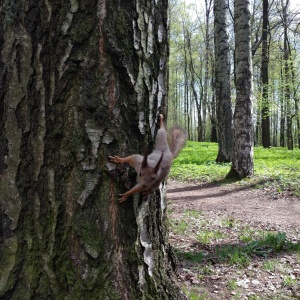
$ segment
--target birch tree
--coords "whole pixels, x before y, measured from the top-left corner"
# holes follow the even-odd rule
[[[234,19],[235,41],[236,67],[236,102],[233,120],[234,124],[234,152],[233,156],[232,167],[227,177],[233,177],[244,178],[253,175],[254,170],[253,155],[253,137],[252,114],[252,99],[253,95],[252,90],[252,62],[250,34],[250,1],[246,0],[234,0]]]
[[[168,46],[167,39],[167,1],[152,1],[145,4],[141,1],[76,1],[51,1],[20,1],[1,1],[0,36],[0,241],[0,299],[185,299],[175,283],[171,249],[169,245],[166,220],[166,201],[163,190],[152,197],[150,201],[144,201],[137,196],[121,206],[116,201],[119,194],[135,183],[135,173],[125,167],[116,169],[108,160],[108,155],[126,155],[142,151],[144,144],[151,145],[155,137],[157,115],[161,112],[166,115]]]

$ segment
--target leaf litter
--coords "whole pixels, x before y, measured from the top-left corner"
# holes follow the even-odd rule
[[[256,189],[237,185],[233,183],[227,185],[190,183],[186,184],[173,181],[168,181],[168,191],[170,230],[169,239],[178,259],[178,280],[189,299],[300,299],[300,198],[289,194],[279,194],[269,189]]]

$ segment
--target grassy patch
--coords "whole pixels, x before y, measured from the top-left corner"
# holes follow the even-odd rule
[[[202,244],[209,244],[212,242],[222,239],[226,237],[226,234],[218,230],[214,231],[208,230],[202,230],[196,235],[196,239]]]
[[[180,275],[182,288],[189,299],[284,299],[294,299],[292,295],[300,295],[299,279],[300,275],[300,233],[298,229],[285,231],[279,231],[265,227],[260,223],[250,223],[235,219],[232,215],[225,212],[223,214],[192,209],[186,209],[170,222],[172,234],[171,238],[173,247],[180,262]],[[281,297],[286,294],[286,298]]]
[[[228,263],[232,265],[237,265],[243,267],[247,267],[249,264],[251,259],[256,256],[265,257],[283,252],[289,252],[291,251],[300,252],[300,243],[292,243],[286,238],[286,234],[282,232],[275,233],[267,233],[265,236],[258,240],[254,240],[248,243],[244,244],[229,245],[221,246],[217,246],[215,252],[216,258],[222,262]]]
[[[263,185],[271,185],[275,188],[277,192],[288,191],[292,191],[295,195],[300,196],[300,150],[295,148],[292,152],[284,148],[275,148],[265,149],[261,147],[254,147],[254,175],[250,183],[263,183]],[[214,143],[201,142],[188,142],[186,146],[174,161],[170,176],[171,178],[183,181],[189,181],[193,180],[197,181],[210,182],[223,180],[229,171],[231,163],[220,164],[215,162],[218,150],[218,145]],[[243,183],[249,183],[249,178],[243,181]]]
[[[171,220],[170,223],[173,233],[174,232],[178,234],[184,235],[186,231],[188,226],[186,221],[180,220]]]
[[[199,291],[196,289],[190,288],[192,289],[184,288],[183,290],[188,298],[190,300],[207,300],[212,299],[208,296],[207,292],[203,291]]]
[[[193,263],[201,263],[205,257],[205,254],[202,252],[195,252],[197,253],[191,252],[177,252],[177,255],[181,257],[183,259],[189,261]]]

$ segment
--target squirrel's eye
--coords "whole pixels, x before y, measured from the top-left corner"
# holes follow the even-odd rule
[[[141,173],[139,173],[139,176],[141,176]]]

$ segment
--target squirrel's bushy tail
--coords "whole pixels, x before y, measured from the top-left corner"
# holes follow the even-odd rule
[[[176,127],[171,128],[170,135],[169,145],[173,158],[175,158],[179,153],[184,146],[187,140],[187,132],[185,131],[181,128],[176,126]]]

